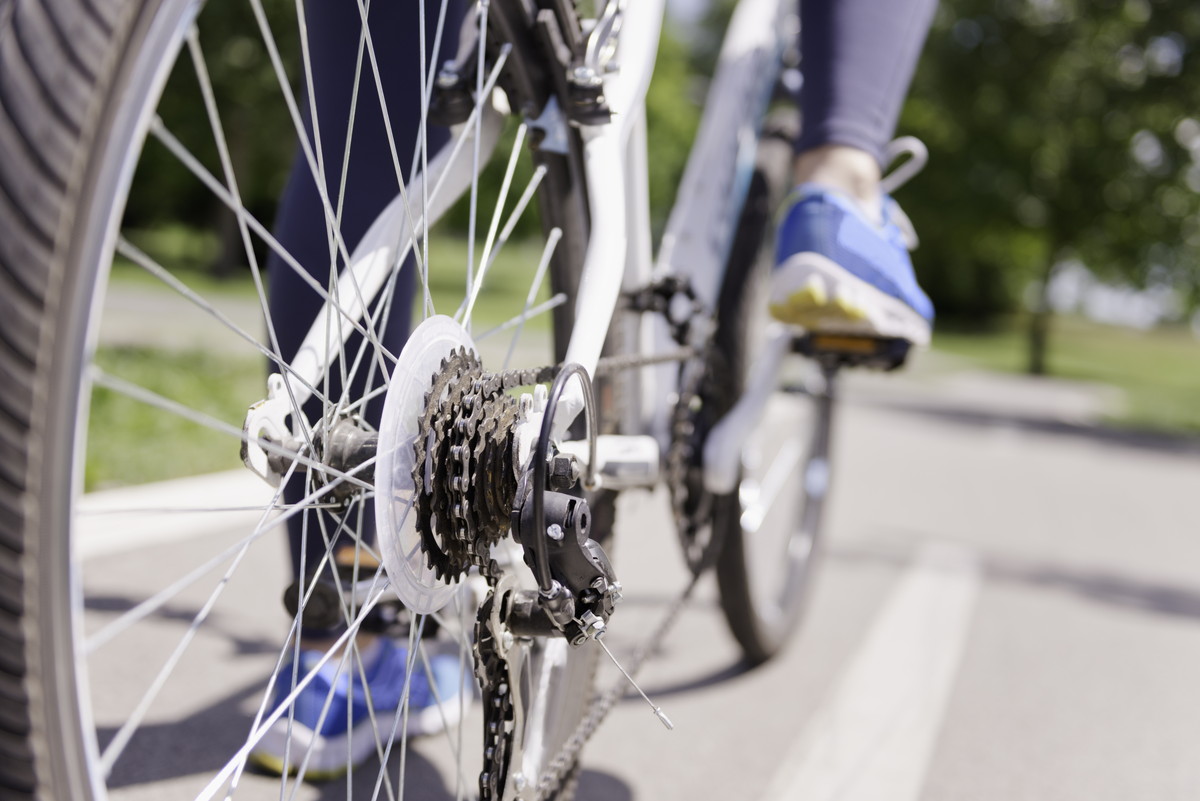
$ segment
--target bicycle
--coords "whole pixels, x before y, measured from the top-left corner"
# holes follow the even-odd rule
[[[797,625],[814,560],[829,472],[829,438],[837,371],[847,364],[897,365],[906,351],[897,341],[804,337],[767,326],[760,290],[773,211],[787,186],[792,129],[766,115],[788,63],[794,25],[785,2],[741,0],[729,29],[699,135],[656,261],[647,220],[645,98],[663,14],[663,2],[607,0],[586,20],[574,3],[495,0],[479,5],[458,44],[445,25],[446,3],[418,6],[435,35],[421,43],[422,112],[457,124],[453,142],[435,154],[419,147],[408,170],[393,150],[401,192],[351,253],[338,234],[340,198],[323,197],[334,253],[351,266],[319,292],[329,299],[298,358],[284,364],[272,345],[248,334],[123,235],[119,226],[139,153],[148,140],[165,149],[234,212],[264,311],[267,307],[253,242],[289,256],[242,203],[197,27],[198,4],[174,0],[51,0],[43,4],[10,1],[0,4],[0,141],[9,155],[0,166],[0,359],[4,364],[0,530],[3,731],[0,785],[13,797],[107,798],[121,759],[157,696],[248,548],[305,510],[284,504],[276,489],[252,532],[165,588],[177,592],[215,568],[225,572],[127,720],[98,741],[90,687],[100,687],[96,655],[172,598],[156,592],[93,631],[86,624],[81,488],[88,404],[95,388],[117,393],[159,411],[202,423],[243,451],[245,465],[275,486],[306,475],[306,506],[337,582],[299,580],[292,590],[293,615],[244,741],[191,796],[230,797],[245,784],[249,751],[289,709],[268,703],[302,626],[327,616],[348,626],[321,661],[361,675],[364,664],[353,633],[380,608],[407,638],[409,672],[427,670],[430,649],[451,649],[481,684],[484,741],[468,755],[461,721],[444,737],[459,798],[476,772],[481,799],[571,798],[583,745],[627,684],[592,695],[604,630],[619,623],[620,584],[606,557],[616,491],[667,485],[692,578],[645,648],[624,665],[632,674],[708,568],[715,568],[730,627],[751,663],[770,659]],[[266,398],[250,406],[243,428],[213,420],[95,364],[97,319],[115,250],[205,310],[275,367]],[[515,162],[529,156],[535,169],[508,222],[538,196],[545,245],[527,271],[530,289],[499,328],[517,333],[551,315],[550,349],[514,369],[515,343],[498,364],[480,362],[470,321],[488,270],[512,228],[494,214],[478,261],[469,249],[466,285],[456,318],[433,315],[429,234],[457,196],[470,195],[472,249],[480,177],[509,119],[517,129],[497,207],[505,208]],[[191,153],[154,109],[177,59],[192,63],[215,136],[220,164],[212,169]],[[422,281],[423,322],[399,355],[384,348],[373,333],[390,312],[397,275],[410,252]],[[408,737],[372,711],[375,794],[404,795],[404,775],[386,771],[393,750],[407,757]],[[261,2],[251,2],[283,98],[315,175],[322,170]],[[772,443],[769,406],[814,405],[808,435]],[[371,513],[383,522],[376,546],[360,540],[348,555],[332,544]],[[370,375],[363,397],[325,397],[332,372]],[[781,366],[797,353],[816,361],[822,374],[806,388]],[[355,76],[371,80],[376,47],[364,24]],[[363,424],[363,405],[374,396],[386,398],[380,431]],[[326,412],[316,421],[292,412],[317,397]],[[305,775],[309,757],[297,752],[280,773]],[[166,529],[186,510],[142,508],[131,513],[161,512]]]

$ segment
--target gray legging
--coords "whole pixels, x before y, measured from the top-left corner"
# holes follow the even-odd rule
[[[800,0],[802,17],[801,48],[805,79],[800,99],[804,127],[798,145],[801,150],[833,143],[858,147],[882,160],[934,11],[936,0]],[[360,34],[359,17],[341,3],[307,2],[308,28],[328,197],[336,205]],[[371,5],[370,23],[401,166],[407,175],[419,125],[420,91],[417,61],[419,29],[415,2],[390,2]],[[352,250],[372,222],[398,190],[372,74],[367,66],[360,85],[341,227],[347,249]],[[322,285],[328,284],[330,258],[324,211],[306,158],[299,152],[282,198],[275,233],[284,248]],[[269,259],[270,304],[283,357],[293,357],[323,300],[273,253]],[[399,353],[409,329],[413,269],[404,269],[393,314],[382,339],[391,352]],[[303,549],[310,571],[326,549],[318,527],[310,521],[307,547],[303,548],[299,516],[291,518],[289,530],[294,567],[298,572]],[[445,53],[456,41],[461,9],[454,8],[445,23]],[[303,497],[303,481],[297,478],[286,487],[286,500],[293,504]],[[378,424],[381,403],[375,402],[367,410],[368,421]],[[431,131],[432,150],[445,140],[445,131]],[[427,42],[432,43],[436,19],[427,19]],[[311,420],[320,413],[315,401],[306,409]],[[327,393],[336,398],[340,390],[336,380]],[[368,513],[364,519],[369,537],[373,515]],[[361,385],[351,395],[361,396]]]
[[[882,163],[885,148],[892,137],[904,98],[936,7],[936,0],[801,0],[801,66],[804,77],[800,98],[803,126],[797,148],[801,152],[826,144],[848,145],[866,151]]]

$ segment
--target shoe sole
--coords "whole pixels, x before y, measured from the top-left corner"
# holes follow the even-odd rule
[[[772,275],[768,307],[772,316],[783,323],[801,327],[810,332],[859,336],[900,338],[921,346],[929,345],[931,325],[908,305],[864,281],[820,253],[796,253],[776,268]]]
[[[307,757],[308,762],[304,776],[305,781],[321,782],[340,778],[348,772],[348,761],[357,767],[376,754],[376,739],[374,730],[369,722],[346,734],[328,737],[317,736],[313,730],[297,721],[292,721],[290,731],[288,718],[284,717],[274,722],[248,756],[249,762],[262,770],[275,775],[282,775],[285,771],[284,752],[289,753],[287,773],[294,776]],[[409,714],[407,734],[410,738],[435,734],[456,724],[461,718],[462,706],[457,698]],[[394,717],[377,717],[380,732],[384,737],[393,730]],[[403,728],[396,726],[396,739],[400,738]]]

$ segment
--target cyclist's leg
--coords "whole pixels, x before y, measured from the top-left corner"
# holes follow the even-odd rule
[[[777,318],[813,329],[896,336],[918,342],[927,342],[933,307],[915,282],[904,241],[894,219],[899,210],[880,193],[879,182],[884,150],[890,140],[936,5],[935,0],[846,0],[836,3],[801,0],[801,48],[805,78],[801,94],[803,126],[797,149],[796,176],[798,187],[780,231],[777,258],[780,267],[772,281],[771,308]]]
[[[328,203],[340,219],[337,224],[346,252],[352,252],[373,221],[400,190],[394,160],[407,180],[420,130],[421,86],[411,55],[419,52],[417,6],[410,4],[374,4],[370,14],[370,25],[395,153],[395,161],[369,57],[364,52],[358,92],[354,98],[355,66],[362,32],[354,5],[306,3],[315,104]],[[319,285],[329,288],[331,265],[339,269],[345,264],[331,241],[325,205],[304,150],[298,150],[279,208],[275,234],[281,244]],[[307,573],[307,581],[334,573],[332,565],[317,573],[332,539],[335,551],[354,542],[346,530],[373,542],[374,516],[369,506],[339,515],[310,512],[287,521],[294,578]],[[325,300],[277,254],[272,252],[269,264],[271,312],[280,349],[288,361],[295,355]],[[359,635],[367,675],[391,678],[377,687],[370,678],[367,685],[377,712],[393,710],[401,699],[394,679],[404,671],[405,649]],[[400,353],[409,332],[415,270],[411,256],[400,272],[387,322],[376,331],[380,343],[392,354]],[[355,333],[347,345],[350,399],[359,399],[385,382],[371,343],[356,371],[352,361],[363,346],[363,337]],[[318,680],[296,700],[297,721],[321,712],[330,683]],[[255,754],[258,763],[281,770],[281,738],[265,737]],[[342,364],[333,364],[322,390],[327,400],[337,403],[343,392]],[[297,504],[312,488],[300,473],[285,486],[285,500]],[[384,399],[381,394],[367,404],[362,420],[377,429]],[[337,631],[305,629],[303,637],[312,646],[324,645]],[[322,400],[313,397],[305,407],[305,416],[313,424],[325,413]],[[347,714],[344,705],[356,701],[341,697],[342,710],[327,712],[325,719],[344,729]],[[431,155],[447,141],[448,132],[439,128],[428,132]],[[305,129],[316,153],[316,135],[306,106]],[[458,31],[458,14],[452,13],[445,30]],[[344,189],[341,180],[348,138],[350,142]],[[435,18],[427,20],[427,41],[433,41]],[[357,709],[355,725],[370,725]],[[457,670],[446,680],[453,686],[460,680]],[[412,677],[413,684],[425,681],[423,670]],[[346,121],[353,119],[352,135]]]
[[[340,189],[361,31],[355,8],[317,2],[305,4],[309,22],[312,72],[327,196],[335,214],[342,203],[339,228],[346,250],[351,252],[375,218],[399,191],[386,127],[369,61],[364,53],[344,193]],[[404,174],[408,173],[420,125],[420,73],[411,67],[411,55],[418,49],[416,7],[403,4],[381,4],[372,8],[370,16],[373,41],[388,44],[375,50],[397,156]],[[333,254],[324,206],[306,156],[299,148],[280,204],[275,235],[283,246],[321,286],[328,287]],[[273,251],[269,262],[271,310],[284,359],[292,359],[325,300]],[[408,334],[414,272],[409,263],[401,272],[388,323],[378,333],[383,346],[398,354]],[[325,551],[320,536],[314,531],[306,550],[310,569]],[[296,517],[290,526],[295,566],[299,570],[301,521]],[[363,365],[352,380],[351,398],[362,397],[369,370]],[[335,401],[343,388],[335,365],[325,395]],[[304,491],[302,476],[288,485],[288,503],[296,502]],[[383,400],[379,397],[367,407],[367,422],[376,425]],[[321,417],[321,402],[314,397],[304,411],[311,422]],[[430,130],[431,153],[447,140],[444,129]],[[357,333],[345,352],[357,354],[362,338]],[[313,140],[313,127],[305,106],[306,134]],[[373,382],[377,387],[381,378],[376,368]]]

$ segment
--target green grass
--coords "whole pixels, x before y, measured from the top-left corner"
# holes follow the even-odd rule
[[[90,411],[87,459],[85,467],[85,491],[148,482],[239,467],[239,439],[102,387],[95,387]],[[102,348],[96,358],[97,365],[107,372],[240,429],[250,402],[264,395],[265,361],[251,357],[234,358],[200,351],[172,352],[140,348]]]
[[[249,269],[228,278],[216,278],[204,268],[218,255],[215,239],[210,233],[170,224],[148,231],[125,232],[131,241],[188,286],[203,296],[239,296],[252,298],[257,295]],[[473,315],[474,320],[485,328],[505,322],[520,312],[541,256],[543,243],[539,237],[509,242],[499,251],[485,278]],[[430,239],[429,266],[430,290],[436,312],[453,316],[466,294],[467,238],[435,233]],[[164,286],[161,280],[127,259],[118,256],[113,265],[112,280],[119,285],[141,287]],[[549,330],[549,318],[543,316],[530,321],[529,329]],[[549,297],[549,284],[546,280],[534,303],[542,302]],[[474,269],[478,271],[484,245],[481,240],[476,246]],[[419,284],[416,291],[417,309],[423,300]]]
[[[1108,422],[1123,426],[1195,433],[1200,432],[1200,341],[1184,329],[1161,329],[1141,331],[1098,324],[1076,317],[1061,317],[1053,321],[1048,361],[1051,376],[1114,385],[1126,394],[1127,406],[1122,415]],[[1024,372],[1027,361],[1025,330],[1015,322],[991,334],[971,334],[941,331],[934,334],[933,349],[963,358],[981,368],[1005,372]]]
[[[98,386],[94,391],[89,420],[89,442],[85,476],[86,490],[149,482],[239,467],[239,442],[235,438]],[[101,348],[96,361],[103,370],[240,429],[249,405],[265,395],[266,360],[252,355],[233,358],[203,351],[176,352],[148,347]],[[200,263],[213,255],[212,244],[203,235],[181,227],[136,233],[131,239],[190,287],[206,297],[237,295],[254,298],[255,290],[249,272],[231,279],[215,279],[203,271]],[[499,324],[520,313],[541,255],[540,240],[508,242],[491,267],[473,313],[477,333]],[[437,313],[453,315],[466,292],[466,240],[441,235],[430,240],[431,293]],[[115,285],[172,292],[159,279],[129,261],[117,259],[111,279]],[[530,330],[549,330],[550,318],[547,314],[529,321]],[[537,296],[539,302],[549,296],[548,283]],[[478,246],[475,258],[478,263],[483,245]],[[418,288],[418,311],[422,295]]]
[[[202,295],[230,295],[254,297],[256,293],[249,268],[225,277],[216,277],[210,268],[219,257],[219,245],[215,233],[178,224],[164,224],[152,229],[122,231],[124,237],[158,264],[166,268],[177,278]],[[162,280],[119,254],[114,260],[111,280],[122,285],[145,287],[163,287]]]
[[[541,257],[543,244],[538,237],[527,240],[508,242],[499,253],[487,273],[472,315],[479,328],[486,328],[505,322],[521,311]],[[439,313],[453,316],[465,294],[467,255],[467,240],[442,236],[431,239],[429,257],[430,287],[435,309]],[[550,319],[547,314],[531,320],[528,327],[535,330],[549,330]],[[535,303],[549,298],[549,281],[547,277]],[[476,271],[482,256],[482,244],[479,244],[474,257]]]

